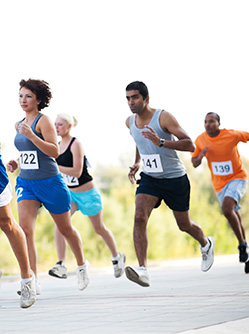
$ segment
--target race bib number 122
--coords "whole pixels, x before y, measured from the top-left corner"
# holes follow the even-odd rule
[[[39,169],[39,165],[38,160],[37,151],[20,151],[19,162],[20,168],[23,169],[32,170]]]

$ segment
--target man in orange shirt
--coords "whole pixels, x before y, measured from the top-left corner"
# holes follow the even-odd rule
[[[192,155],[192,163],[194,167],[198,167],[202,162],[203,157],[206,157],[211,174],[213,186],[221,206],[222,211],[232,228],[239,243],[239,258],[240,262],[246,262],[248,259],[248,253],[249,253],[246,241],[245,230],[243,226],[240,211],[240,201],[246,191],[248,182],[247,179],[247,173],[243,165],[236,145],[240,142],[247,142],[249,139],[249,133],[244,131],[228,130],[219,128],[220,124],[220,118],[218,114],[210,112],[205,116],[205,132],[198,136],[195,142],[196,148]],[[249,274],[249,262],[247,262],[245,266],[245,272]]]

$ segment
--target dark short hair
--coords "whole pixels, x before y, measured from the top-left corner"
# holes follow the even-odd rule
[[[135,82],[131,82],[126,88],[126,91],[134,90],[138,90],[141,95],[142,95],[143,99],[145,99],[149,94],[147,86],[142,82],[140,81],[133,81]]]
[[[48,83],[42,80],[28,79],[27,81],[25,80],[21,80],[20,83],[20,89],[24,87],[28,89],[33,92],[36,96],[37,100],[39,100],[41,101],[39,105],[38,104],[38,109],[39,111],[49,106],[50,100],[52,98],[52,94],[50,90],[49,85]]]
[[[213,114],[214,115],[215,115],[218,122],[220,125],[220,117],[217,113],[213,112],[209,112],[209,114],[208,112],[206,116],[209,115]]]

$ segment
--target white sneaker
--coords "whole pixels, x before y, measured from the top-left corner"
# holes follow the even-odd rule
[[[35,285],[36,291],[36,295],[40,295],[41,293],[41,286],[38,280],[36,278],[35,281]]]
[[[125,272],[128,279],[144,287],[149,287],[150,285],[149,277],[147,268],[143,267],[140,267],[137,269],[136,270],[129,266],[128,266],[125,268]]]
[[[125,254],[119,252],[118,255],[118,260],[114,260],[112,261],[114,269],[114,276],[117,278],[122,276],[124,272],[125,266],[126,257]]]
[[[31,306],[35,303],[36,299],[36,290],[35,277],[33,271],[31,280],[26,283],[22,283],[21,281],[21,292],[20,303],[20,307],[25,308],[27,308]]]
[[[54,267],[49,270],[48,274],[54,277],[65,279],[67,278],[67,269],[63,262],[62,261],[58,261],[54,266]]]
[[[214,249],[215,241],[213,237],[209,236],[207,238],[209,245],[208,249],[206,250],[203,249],[206,247],[201,247],[202,259],[201,270],[205,272],[209,270],[212,266],[214,261]]]
[[[36,291],[36,295],[40,295],[41,293],[41,286],[38,280],[36,278],[35,281],[35,285]],[[17,292],[18,295],[21,295],[21,291],[19,289]]]
[[[78,284],[78,288],[79,290],[83,290],[88,286],[89,282],[89,263],[86,259],[85,261],[85,264],[79,269],[78,267],[77,270],[77,274]]]

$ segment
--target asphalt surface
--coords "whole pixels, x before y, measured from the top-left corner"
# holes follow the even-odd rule
[[[148,267],[151,281],[151,287],[142,287],[128,280],[125,275],[117,279],[113,276],[112,268],[90,268],[91,280],[86,290],[80,292],[77,288],[76,276],[75,272],[71,272],[68,278],[64,280],[51,277],[44,273],[40,273],[39,278],[42,288],[42,294],[38,296],[35,304],[30,309],[20,309],[19,304],[19,297],[16,292],[20,288],[19,277],[15,276],[8,277],[3,274],[1,279],[0,302],[0,333],[94,333],[153,333],[220,334],[249,333],[249,274],[244,274],[244,265],[238,262],[238,254],[215,258],[214,266],[208,272],[204,273],[200,270],[200,258],[188,260],[168,261],[161,263],[150,263]]]

